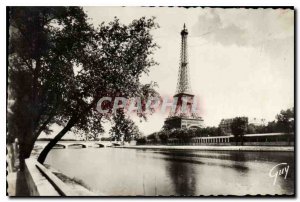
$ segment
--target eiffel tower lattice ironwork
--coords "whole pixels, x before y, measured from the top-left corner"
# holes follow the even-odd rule
[[[193,127],[197,128],[201,127],[203,123],[203,119],[192,113],[191,109],[193,104],[194,98],[191,87],[189,73],[188,55],[187,50],[187,41],[188,31],[184,23],[183,31],[182,29],[181,34],[181,47],[180,60],[176,93],[173,97],[178,100],[176,105],[175,112],[171,112],[169,116],[165,121],[164,128],[168,129],[177,128],[189,128]],[[183,100],[185,100],[186,104],[183,111]]]
[[[187,94],[191,94],[192,92],[190,83],[189,70],[188,60],[187,55],[188,57],[187,48],[187,39],[188,31],[185,26],[185,23],[182,31],[181,32],[181,45],[180,62],[178,74],[178,78],[176,94],[184,93]]]

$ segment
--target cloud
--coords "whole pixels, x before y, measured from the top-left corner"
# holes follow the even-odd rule
[[[198,21],[197,22],[194,26],[192,32],[193,36],[200,37],[204,38],[210,41],[216,42],[226,46],[231,44],[244,45],[246,44],[246,40],[244,36],[245,34],[245,30],[238,26],[234,24],[233,23],[229,24],[224,23],[218,11],[214,9],[210,9],[208,12],[203,14],[198,17]]]
[[[207,10],[200,15],[199,14],[198,20],[193,27],[192,34],[195,37],[200,37],[212,43],[219,43],[225,46],[235,45],[240,46],[250,46],[259,47],[264,43],[270,41],[286,39],[293,37],[294,29],[294,11],[285,9],[227,9],[213,8]]]

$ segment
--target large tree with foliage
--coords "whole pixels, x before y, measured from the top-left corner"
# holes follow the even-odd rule
[[[141,131],[140,133],[139,129],[131,119],[125,114],[124,109],[118,109],[113,116],[112,120],[113,124],[112,128],[110,129],[110,133],[112,140],[119,141],[123,141],[128,142],[134,139],[136,139],[140,137],[141,135]]]
[[[150,31],[157,26],[152,19],[141,18],[132,22],[128,25],[121,24],[117,18],[107,25],[103,24],[96,30],[91,44],[83,55],[83,60],[80,64],[81,70],[74,78],[77,88],[73,89],[74,94],[71,94],[72,105],[67,107],[68,111],[62,116],[62,120],[65,126],[45,148],[41,153],[38,159],[40,162],[44,162],[45,158],[52,147],[73,127],[96,132],[104,115],[99,113],[95,110],[96,104],[100,98],[108,96],[113,97],[121,96],[126,98],[142,96],[144,87],[140,82],[140,76],[144,73],[148,73],[150,67],[156,64],[150,56],[157,45],[153,41]],[[145,118],[145,113],[139,114],[138,115]],[[109,116],[111,113],[105,114]]]
[[[276,116],[277,122],[277,126],[280,132],[282,132],[289,133],[294,132],[294,126],[295,128],[294,121],[294,108],[291,109],[283,110]]]
[[[50,133],[49,126],[55,122],[64,106],[68,103],[67,94],[69,89],[74,88],[72,82],[73,64],[79,63],[78,56],[81,56],[86,46],[86,42],[90,41],[93,30],[90,25],[86,22],[86,16],[80,7],[11,7],[9,10],[9,41],[8,58],[9,56],[8,81],[9,99],[13,101],[8,114],[8,136],[19,138],[20,148],[20,156],[21,166],[24,159],[29,157],[35,141],[42,131]]]
[[[31,118],[23,125],[30,126],[25,134],[18,133],[19,138],[26,146],[24,150],[26,154],[23,158],[27,158],[30,154],[35,141],[41,131],[46,131],[52,123],[56,123],[64,127],[49,143],[41,153],[38,159],[42,164],[48,153],[53,147],[66,133],[72,129],[95,133],[103,132],[102,125],[103,118],[109,118],[110,114],[100,114],[95,110],[97,102],[101,97],[108,96],[114,97],[118,96],[129,97],[142,96],[144,86],[140,82],[140,76],[144,73],[148,73],[150,67],[156,64],[150,56],[157,46],[153,41],[150,31],[157,26],[152,19],[142,18],[134,21],[128,25],[121,24],[117,18],[108,24],[102,23],[99,27],[95,28],[88,23],[87,17],[82,8],[74,7],[57,7],[53,8],[27,7],[11,8],[10,23],[13,34],[10,39],[9,87],[14,93],[13,97],[15,101],[12,108],[26,101],[27,111],[20,107],[16,110],[12,110],[12,118],[24,113],[24,117],[20,117],[19,124],[27,117]],[[27,80],[24,86],[14,78],[24,76],[28,76],[22,80]],[[140,117],[146,117],[143,112]]]
[[[149,109],[147,109],[147,102],[150,98],[159,97],[159,94],[154,88],[158,85],[154,82],[149,83],[151,84],[146,84],[141,86],[139,94],[139,97],[140,103],[137,103],[137,100],[131,100],[130,103],[126,103],[132,105],[138,109],[136,109],[130,112],[125,107],[121,108],[118,109],[113,112],[112,124],[113,124],[112,128],[110,130],[110,134],[113,140],[119,141],[122,140],[127,142],[138,139],[142,134],[139,129],[137,125],[131,120],[130,116],[131,115],[127,113],[134,113],[136,112],[139,117],[144,119],[147,120],[147,115],[148,113],[152,113],[156,110],[148,106]],[[126,112],[124,111],[127,110]]]
[[[246,117],[238,117],[234,118],[231,124],[231,129],[232,133],[234,136],[236,140],[236,144],[238,143],[238,139],[240,139],[242,146],[243,144],[243,138],[247,131],[248,122],[248,118]]]

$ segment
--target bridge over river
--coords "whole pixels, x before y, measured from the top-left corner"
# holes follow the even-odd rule
[[[107,141],[79,141],[73,140],[75,141],[69,140],[71,141],[60,141],[56,144],[54,148],[64,149],[69,148],[86,148],[91,147],[96,148],[105,147],[109,147],[120,146],[121,144],[121,142],[117,141],[113,142]],[[43,149],[48,143],[50,141],[36,141],[35,146],[35,148]]]

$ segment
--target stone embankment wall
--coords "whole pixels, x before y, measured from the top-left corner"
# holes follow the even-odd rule
[[[53,173],[43,165],[38,162],[35,158],[30,158],[25,160],[25,176],[28,187],[29,188],[30,196],[93,196],[94,194],[83,187],[78,185],[74,186],[75,185],[71,186],[65,183],[60,179]]]

